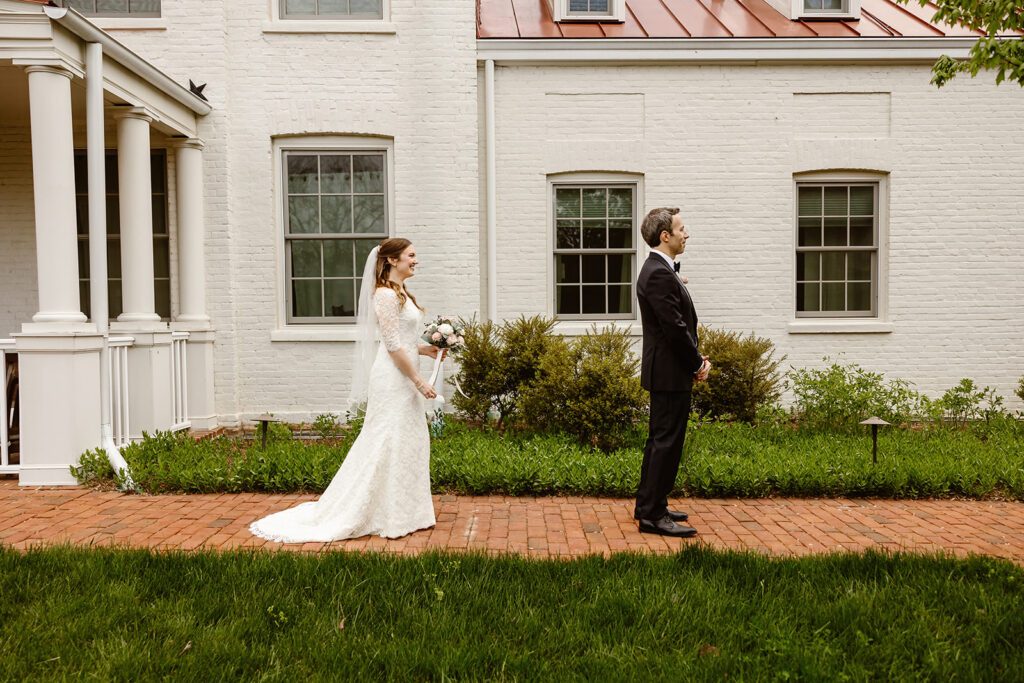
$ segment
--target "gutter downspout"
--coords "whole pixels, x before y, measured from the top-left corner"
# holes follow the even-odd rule
[[[108,289],[107,280],[105,176],[105,152],[102,61],[103,51],[101,43],[91,42],[86,44],[86,96],[89,240],[91,317],[102,339],[100,354],[100,391],[101,445],[111,465],[122,481],[125,489],[132,490],[135,486],[126,462],[113,441],[111,417],[111,382],[110,367]]]
[[[493,320],[497,319],[497,247],[496,206],[495,113],[494,90],[494,59],[485,61],[485,128],[486,150],[486,184],[487,286],[487,309],[488,319]]]

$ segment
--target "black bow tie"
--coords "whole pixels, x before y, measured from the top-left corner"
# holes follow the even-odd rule
[[[673,268],[674,272],[679,273],[680,269],[680,263],[678,262],[673,262]]]

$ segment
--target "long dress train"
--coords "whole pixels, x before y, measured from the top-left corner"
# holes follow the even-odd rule
[[[387,352],[402,348],[415,359],[423,323],[423,314],[408,298],[401,307],[396,293],[389,288],[378,288],[374,294],[374,305],[382,340],[370,373],[368,400],[363,428],[338,471],[320,498],[268,516],[251,524],[250,531],[260,537],[285,543],[324,542],[368,535],[396,538],[436,524],[430,489],[429,460],[430,443],[425,411],[425,399],[395,365]]]

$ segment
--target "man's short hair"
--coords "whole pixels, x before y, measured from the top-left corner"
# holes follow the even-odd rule
[[[671,233],[673,217],[680,212],[680,208],[669,208],[661,207],[653,209],[647,214],[642,223],[641,230],[641,235],[645,242],[651,247],[657,247],[660,243],[660,236],[661,232],[666,231]]]

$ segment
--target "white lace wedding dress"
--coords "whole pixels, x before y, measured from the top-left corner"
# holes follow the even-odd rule
[[[250,531],[259,537],[284,543],[325,542],[368,535],[396,538],[436,524],[430,488],[429,463],[430,442],[425,412],[425,400],[410,380],[400,372],[387,352],[402,348],[415,361],[423,325],[423,314],[409,299],[400,307],[397,294],[388,288],[378,288],[374,294],[374,305],[382,340],[370,372],[369,391],[363,428],[332,481],[319,499],[270,515],[251,524]]]

